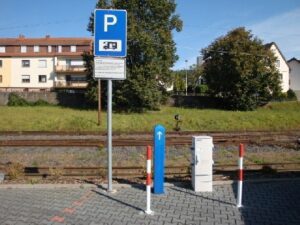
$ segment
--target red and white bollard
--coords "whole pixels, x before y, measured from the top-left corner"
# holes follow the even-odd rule
[[[239,163],[238,178],[238,185],[237,202],[237,207],[242,207],[242,194],[243,178],[243,164],[244,148],[244,144],[240,144],[239,147],[239,158],[238,165]]]
[[[147,169],[146,183],[147,201],[147,207],[145,211],[146,214],[153,214],[153,211],[151,211],[151,186],[152,182],[151,169],[151,165],[152,151],[151,146],[147,146],[147,166],[146,171]]]

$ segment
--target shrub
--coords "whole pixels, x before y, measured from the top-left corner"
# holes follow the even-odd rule
[[[53,179],[55,180],[58,179],[64,175],[64,169],[62,168],[56,168],[54,167],[52,168],[53,167],[49,168],[49,174],[52,178]]]
[[[22,98],[18,95],[14,93],[11,93],[9,96],[8,100],[8,104],[6,105],[11,106],[29,106],[30,104],[29,102]]]
[[[196,93],[203,94],[207,94],[208,90],[208,86],[204,84],[202,84],[196,87]]]
[[[23,177],[24,173],[24,166],[22,164],[18,163],[9,163],[7,169],[7,175],[8,175],[10,180],[14,180],[19,178],[22,177]]]
[[[294,91],[290,89],[289,89],[286,94],[287,94],[287,99],[290,100],[297,100],[297,97]]]
[[[40,99],[34,102],[30,102],[26,100],[18,95],[14,93],[11,93],[9,96],[7,105],[10,106],[48,106],[52,104],[50,104],[44,100]]]
[[[44,100],[40,99],[38,100],[31,105],[36,106],[47,106],[51,105],[51,104]]]
[[[282,92],[279,96],[272,100],[277,101],[293,101],[297,100],[297,97],[294,91],[290,89],[287,92],[283,93]]]

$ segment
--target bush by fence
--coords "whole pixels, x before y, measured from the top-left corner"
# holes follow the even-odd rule
[[[215,98],[207,96],[187,96],[179,95],[175,95],[171,97],[173,100],[170,105],[172,105],[178,107],[198,108],[211,108],[224,109],[224,103],[222,99],[220,98]]]
[[[84,95],[84,93],[76,93],[54,92],[18,92],[14,93],[10,92],[0,92],[0,105],[19,106],[23,106],[46,105],[58,105],[70,107],[74,107],[79,108],[86,107],[87,105]]]

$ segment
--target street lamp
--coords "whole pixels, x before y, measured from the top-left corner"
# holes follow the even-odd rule
[[[185,60],[186,66],[186,71],[185,84],[185,88],[186,90],[185,89],[186,93],[186,97],[187,95],[187,64],[188,60]]]

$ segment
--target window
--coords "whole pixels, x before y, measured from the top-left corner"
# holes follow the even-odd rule
[[[22,83],[30,83],[30,75],[22,75]]]
[[[49,53],[52,52],[52,46],[48,46],[48,51]]]
[[[202,76],[200,79],[200,85],[204,85],[205,84],[205,80]]]
[[[21,53],[26,53],[27,51],[27,46],[21,46]]]
[[[276,63],[275,64],[278,69],[280,66],[280,60],[276,60]]]
[[[46,75],[39,75],[39,83],[46,83],[47,80]]]
[[[34,52],[39,52],[39,46],[34,46]]]
[[[84,66],[84,61],[82,60],[78,60],[74,59],[76,60],[71,60],[70,63],[71,66],[76,66],[80,67]]]
[[[58,52],[61,53],[62,51],[62,46],[58,46]]]
[[[1,74],[0,76],[0,83],[4,82],[3,81],[3,78]]]
[[[47,61],[45,60],[39,60],[38,67],[41,68],[46,68],[47,66]]]
[[[71,52],[76,52],[76,46],[71,46],[70,48]]]
[[[0,69],[2,66],[2,60],[0,60]]]
[[[0,53],[5,53],[6,52],[5,49],[6,51],[5,46],[0,46]]]
[[[83,81],[83,82],[87,80],[86,76],[76,76],[66,75],[70,77],[65,79],[67,80],[70,81],[73,81],[78,82]]]
[[[30,61],[28,60],[22,60],[22,67],[30,67]]]
[[[280,80],[283,80],[283,74],[280,74],[279,76]]]

